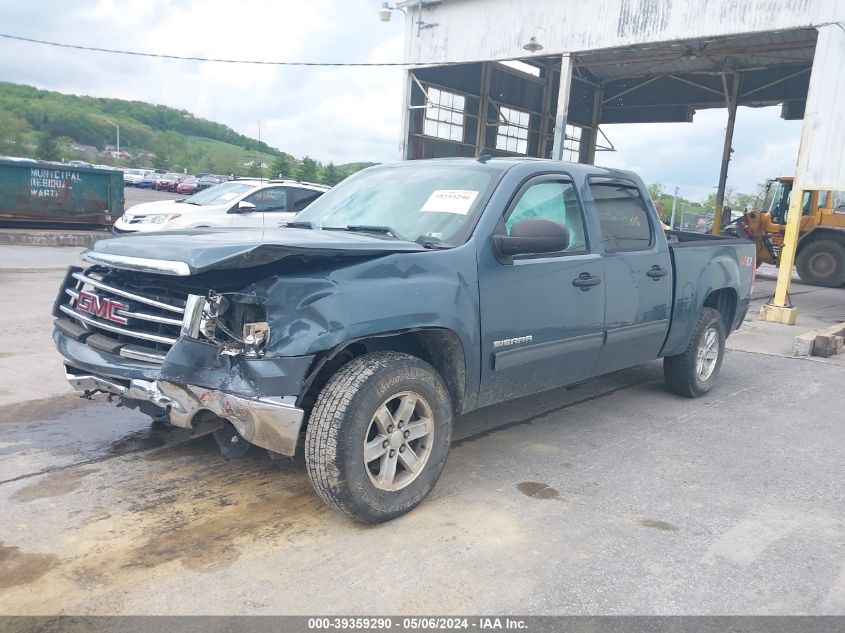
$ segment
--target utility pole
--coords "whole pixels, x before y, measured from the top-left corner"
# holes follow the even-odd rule
[[[118,159],[120,152],[120,138],[119,125],[116,123],[104,117],[104,121],[105,120],[116,128],[116,152]]]
[[[261,139],[261,133],[260,120],[257,121],[258,131],[258,143],[257,150],[258,164],[259,178],[263,179],[264,172],[262,166],[261,147],[260,149]]]
[[[677,200],[678,195],[679,191],[679,187],[675,186],[672,206],[670,224],[670,228],[674,230],[675,226],[675,219]]]

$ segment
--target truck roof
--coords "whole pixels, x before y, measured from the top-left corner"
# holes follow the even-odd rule
[[[563,168],[574,176],[594,175],[598,172],[603,176],[638,181],[639,177],[632,171],[586,164],[527,157],[493,157],[482,160],[476,158],[456,157],[440,158],[402,161],[375,166],[377,168],[382,166],[393,167],[413,166],[415,164],[442,164],[451,166],[460,165],[480,167],[484,166],[497,171],[505,171],[520,166],[532,165],[538,173],[550,167]]]

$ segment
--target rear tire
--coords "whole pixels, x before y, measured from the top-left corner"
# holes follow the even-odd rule
[[[377,352],[355,358],[336,372],[320,393],[312,411],[305,436],[305,456],[308,473],[316,492],[329,506],[359,521],[369,523],[383,522],[402,515],[420,504],[436,483],[443,469],[451,441],[452,409],[447,389],[439,375],[429,364],[414,356],[396,352]]]
[[[811,285],[826,287],[837,287],[845,283],[845,245],[836,241],[819,239],[811,242],[802,247],[796,258],[796,265],[797,271],[802,281]]]
[[[667,386],[676,394],[691,398],[703,396],[711,390],[720,371],[725,349],[725,335],[721,315],[718,311],[712,308],[703,308],[700,313],[696,327],[687,349],[681,355],[664,357],[664,376]]]

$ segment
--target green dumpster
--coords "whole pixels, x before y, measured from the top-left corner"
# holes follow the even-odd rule
[[[0,159],[0,221],[7,223],[67,224],[109,226],[124,212],[124,187],[122,170],[69,166],[65,164],[25,159]]]

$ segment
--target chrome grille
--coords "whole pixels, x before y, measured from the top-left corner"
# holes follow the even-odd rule
[[[94,267],[84,271],[74,270],[70,272],[58,302],[56,316],[69,318],[86,330],[80,338],[90,346],[134,360],[160,364],[167,352],[180,336],[188,292],[163,285],[158,281],[149,277],[127,277],[119,272]],[[85,310],[86,302],[80,303],[80,292],[90,301],[92,295],[101,310]],[[112,320],[108,319],[109,314],[116,318]],[[112,302],[120,304],[116,308]]]

